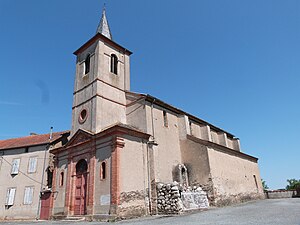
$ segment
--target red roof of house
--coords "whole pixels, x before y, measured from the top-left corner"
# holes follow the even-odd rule
[[[43,134],[39,135],[33,135],[17,138],[10,139],[4,140],[0,140],[0,150],[8,149],[25,147],[29,146],[40,145],[49,143],[49,140],[50,134]],[[60,132],[54,132],[52,135],[52,137],[51,142],[52,142],[58,139],[64,134],[69,133],[69,131],[64,131]]]

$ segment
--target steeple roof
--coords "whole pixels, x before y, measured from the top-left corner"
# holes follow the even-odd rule
[[[103,35],[109,39],[112,40],[112,37],[109,26],[106,16],[106,12],[105,5],[102,12],[102,16],[96,32],[96,34],[99,33]]]

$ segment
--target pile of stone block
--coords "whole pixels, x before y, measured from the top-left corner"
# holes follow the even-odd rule
[[[207,197],[207,193],[204,191],[203,191],[201,187],[193,186],[195,187],[190,187],[186,190],[181,193],[181,199],[183,203],[184,209],[184,210],[201,209],[205,209],[209,207],[209,202]]]
[[[180,197],[181,197],[177,181],[172,183],[165,184],[161,183],[157,183],[157,204],[158,212],[162,214],[177,214],[183,211],[183,205]]]
[[[209,203],[206,192],[202,190],[202,188],[197,186],[191,187],[184,187],[176,182],[172,182],[174,183],[169,183],[165,184],[161,183],[157,183],[157,209],[160,214],[177,214],[184,211],[188,210],[199,209],[205,209],[209,207]]]

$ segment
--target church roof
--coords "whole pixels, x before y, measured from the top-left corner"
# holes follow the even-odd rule
[[[73,53],[74,55],[78,55],[79,54],[93,44],[97,41],[100,40],[117,49],[121,52],[131,56],[132,52],[113,41],[102,34],[101,33],[97,33],[96,35],[89,40]]]
[[[232,134],[210,123],[195,116],[184,111],[169,104],[155,97],[148,94],[146,96],[145,94],[145,99],[149,101],[150,102],[155,102],[155,104],[159,105],[173,111],[184,115],[184,114],[188,116],[189,118],[202,124],[208,125],[213,129],[219,132],[223,132],[225,133],[229,136],[233,138],[236,136]]]
[[[136,96],[138,99],[143,98],[147,101],[155,104],[170,110],[174,112],[179,114],[186,115],[191,119],[201,124],[209,125],[211,128],[219,132],[223,132],[225,133],[232,138],[236,138],[235,135],[232,134],[210,123],[195,116],[184,111],[165,102],[160,99],[157,98],[148,94],[141,93],[137,93],[130,91],[126,91],[127,96],[130,95]]]
[[[103,35],[109,39],[112,40],[112,37],[110,29],[106,16],[106,11],[104,6],[102,13],[102,16],[99,24],[97,28],[96,34],[99,33]]]
[[[40,145],[47,144],[49,143],[49,140],[50,134],[43,134],[39,135],[33,135],[17,138],[10,139],[4,140],[0,140],[0,150],[1,150],[25,147]],[[60,132],[54,132],[52,135],[51,143],[57,140],[63,136],[61,135],[67,134],[70,132],[68,131],[64,131]]]

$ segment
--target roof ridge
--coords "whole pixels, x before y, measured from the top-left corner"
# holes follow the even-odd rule
[[[0,142],[11,140],[16,139],[22,139],[26,138],[35,137],[46,135],[50,135],[50,131],[49,133],[39,134],[30,135],[18,137],[5,139],[0,140]],[[61,133],[62,134],[70,132],[70,130],[67,130],[63,131],[54,132],[51,134],[57,134]]]

